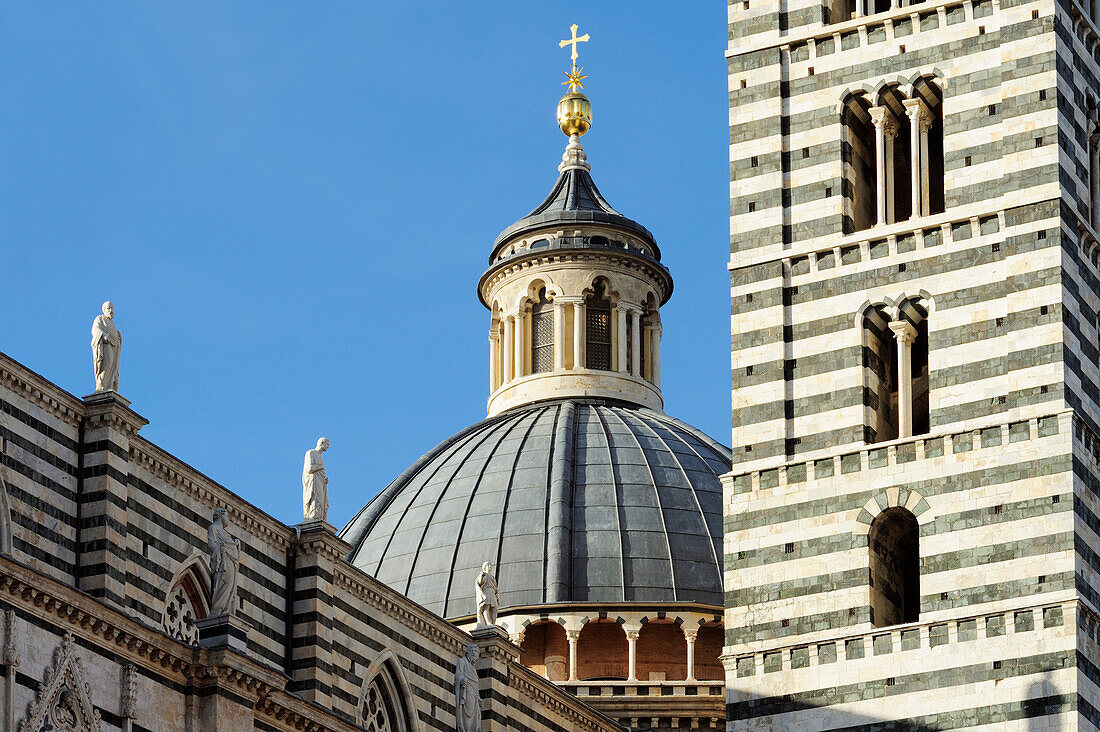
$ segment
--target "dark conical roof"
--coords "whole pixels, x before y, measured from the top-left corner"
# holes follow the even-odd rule
[[[693,602],[722,605],[722,490],[718,476],[730,469],[730,451],[690,426],[655,410],[592,399],[546,402],[518,408],[476,424],[433,448],[371,501],[340,533],[354,547],[349,558],[355,565],[444,617],[459,617],[474,613],[474,582],[483,561],[495,564],[502,607],[578,602]]]
[[[496,239],[490,259],[490,264],[497,258],[498,250],[505,241],[537,228],[562,224],[594,223],[609,225],[642,237],[653,250],[653,258],[659,262],[660,252],[650,231],[640,224],[616,211],[601,194],[587,169],[579,166],[569,166],[562,172],[550,193],[542,203],[527,215],[504,230]]]

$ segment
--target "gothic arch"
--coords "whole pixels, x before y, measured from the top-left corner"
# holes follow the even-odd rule
[[[399,660],[393,652],[387,649],[379,654],[363,674],[364,683],[361,688],[356,713],[356,724],[371,732],[419,732],[420,728],[413,703],[414,697],[405,677]]]
[[[182,563],[169,585],[166,593],[162,610],[162,627],[168,635],[181,641],[193,645],[198,643],[198,632],[195,622],[209,615],[211,592],[211,576],[205,557],[197,551]]]
[[[48,730],[61,730],[74,729],[83,732],[101,732],[102,728],[99,712],[92,702],[90,688],[85,679],[85,673],[81,659],[76,656],[71,634],[63,637],[61,644],[54,652],[53,666],[47,669],[34,699],[28,707],[26,718],[20,723],[19,732],[44,732]]]

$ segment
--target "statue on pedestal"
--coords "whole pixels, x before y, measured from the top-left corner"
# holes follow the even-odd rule
[[[91,346],[93,354],[93,365],[96,385],[95,393],[118,390],[119,370],[122,336],[113,323],[114,305],[108,300],[102,304],[102,314],[94,319],[91,332],[92,336]]]
[[[456,732],[481,732],[481,711],[479,689],[479,681],[474,664],[479,656],[479,647],[475,644],[471,644],[466,647],[464,655],[458,659],[456,666],[455,684],[456,706],[455,714],[456,722]]]
[[[210,568],[212,576],[212,592],[209,616],[230,615],[235,614],[238,583],[238,573],[240,558],[240,541],[228,531],[228,516],[225,508],[217,508],[213,514],[213,520],[208,530],[208,547],[210,555]]]
[[[303,484],[303,499],[304,517],[306,521],[326,521],[328,508],[327,479],[322,454],[330,445],[328,438],[323,437],[318,440],[315,448],[307,451],[305,455],[302,480]]]
[[[492,566],[491,562],[485,562],[476,580],[477,627],[487,627],[496,625],[497,613],[499,606],[499,601],[497,583],[492,573]]]

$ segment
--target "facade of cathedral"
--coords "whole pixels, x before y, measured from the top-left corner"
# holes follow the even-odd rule
[[[1096,729],[1100,723],[1098,615],[1100,608],[1100,520],[1097,205],[1100,165],[1097,146],[1098,9],[1069,0],[931,0],[915,4],[885,0],[737,0],[728,5],[729,52],[733,469],[724,484],[727,729]]]
[[[728,448],[662,411],[659,312],[672,295],[672,280],[650,231],[612,208],[597,189],[580,139],[592,121],[574,64],[574,85],[559,105],[559,126],[570,138],[549,197],[498,237],[476,292],[490,312],[489,416],[431,450],[377,495],[340,533],[327,523],[326,439],[307,454],[303,471],[305,522],[291,527],[280,522],[139,435],[146,422],[117,391],[122,342],[107,302],[92,331],[96,392],[81,399],[0,353],[0,660],[2,730],[9,732],[210,732],[279,731],[460,732],[718,729],[724,724],[721,479],[732,465]]]

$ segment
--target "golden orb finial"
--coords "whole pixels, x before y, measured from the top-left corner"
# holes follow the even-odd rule
[[[577,36],[578,25],[571,25],[571,38],[559,41],[559,48],[571,45],[571,55],[572,67],[570,72],[564,72],[568,80],[561,83],[568,86],[568,92],[559,101],[557,107],[557,118],[559,126],[566,136],[582,136],[590,129],[592,121],[590,100],[578,90],[584,87],[582,80],[587,77],[581,74],[581,70],[577,65],[578,54],[576,45],[581,42],[587,42],[591,39],[587,33],[582,36]]]

